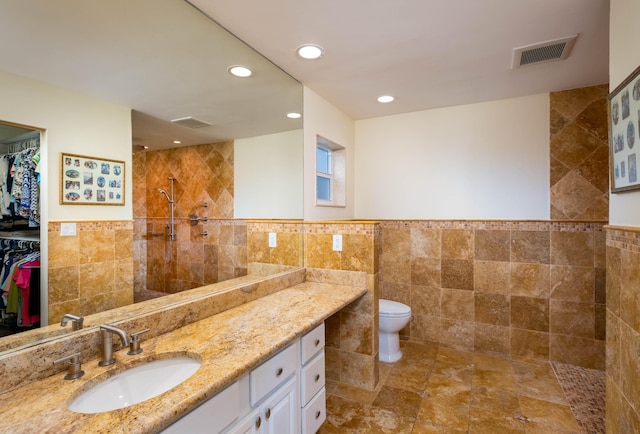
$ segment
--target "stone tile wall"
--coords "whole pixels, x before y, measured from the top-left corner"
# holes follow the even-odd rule
[[[233,141],[135,154],[133,159],[135,236],[134,241],[135,263],[135,290],[145,289],[173,293],[247,274],[247,228],[245,222],[233,220]],[[157,191],[162,188],[169,193],[171,188],[170,177],[174,177],[175,227],[176,239],[171,243],[168,236],[169,205],[165,197]],[[192,215],[202,219],[194,226],[190,219]]]
[[[437,342],[445,346],[471,351],[563,362],[591,368],[604,369],[605,326],[605,241],[602,223],[451,221],[389,221],[380,223],[382,243],[380,258],[381,297],[410,305],[413,316],[409,326],[402,331],[403,335]]]
[[[304,222],[304,263],[307,270],[307,280],[343,283],[352,279],[362,279],[362,283],[354,282],[352,284],[366,284],[368,291],[366,295],[326,320],[326,378],[373,391],[379,381],[378,362],[378,309],[379,287],[378,282],[380,234],[378,223],[368,222],[333,222],[329,223],[317,222]],[[333,233],[342,235],[342,252],[333,251],[332,246]]]
[[[302,221],[255,220],[247,221],[247,251],[249,263],[262,263],[301,267],[303,266],[303,226]],[[269,247],[269,233],[276,233],[276,247]]]
[[[147,272],[146,281],[147,289],[169,293],[174,293],[246,275],[247,271],[247,224],[240,220],[209,220],[192,226],[188,219],[175,219],[176,240],[172,242],[163,234],[167,223],[166,219],[146,219],[146,266]]]
[[[48,312],[49,324],[58,324],[65,313],[71,313],[84,316],[133,303],[133,222],[121,221],[86,221],[77,223],[77,236],[60,236],[60,222],[48,222],[48,285],[49,301]]]
[[[608,85],[598,86],[550,93],[550,219],[569,220],[608,220],[608,192],[609,188],[607,103]]]
[[[606,345],[606,433],[630,433],[640,432],[640,228],[607,227],[606,232],[607,258],[606,321],[607,332]]]

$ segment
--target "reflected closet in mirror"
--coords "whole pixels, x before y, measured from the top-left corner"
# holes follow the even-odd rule
[[[47,309],[46,300],[46,287],[42,288],[40,261],[40,134],[40,130],[26,126],[0,121],[0,259],[0,289],[2,293],[0,300],[0,337],[12,335],[38,328],[41,322],[41,313]]]

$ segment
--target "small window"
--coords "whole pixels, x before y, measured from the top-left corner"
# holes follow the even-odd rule
[[[324,201],[331,201],[332,196],[331,193],[332,179],[331,172],[331,150],[318,146],[317,149],[317,199]]]
[[[345,148],[331,141],[320,136],[317,136],[316,171],[316,200],[317,205],[328,206],[345,206]]]

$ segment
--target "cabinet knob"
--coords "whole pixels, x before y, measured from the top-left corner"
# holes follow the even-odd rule
[[[321,415],[321,412],[319,411],[318,410],[315,416],[316,420],[317,418],[318,420]]]
[[[259,415],[256,420],[255,425],[256,429],[259,429],[261,426],[261,418]]]
[[[269,408],[268,407],[265,413],[266,419],[269,419],[271,414],[271,409]]]
[[[320,340],[318,339],[317,338],[314,342],[314,344],[316,347],[320,344]]]
[[[320,378],[320,374],[316,374],[315,378],[315,382],[318,382]]]
[[[283,372],[283,368],[278,368],[277,372],[276,370],[276,375],[277,377],[281,376]]]

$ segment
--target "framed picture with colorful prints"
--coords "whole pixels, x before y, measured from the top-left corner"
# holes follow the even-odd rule
[[[60,153],[60,204],[65,205],[124,205],[125,177],[125,162],[121,161],[66,153]]]
[[[610,166],[610,184],[612,193],[618,193],[636,189],[640,189],[640,178],[637,165],[640,164],[640,138],[638,137],[640,125],[640,66],[634,72],[609,95],[609,134]]]

